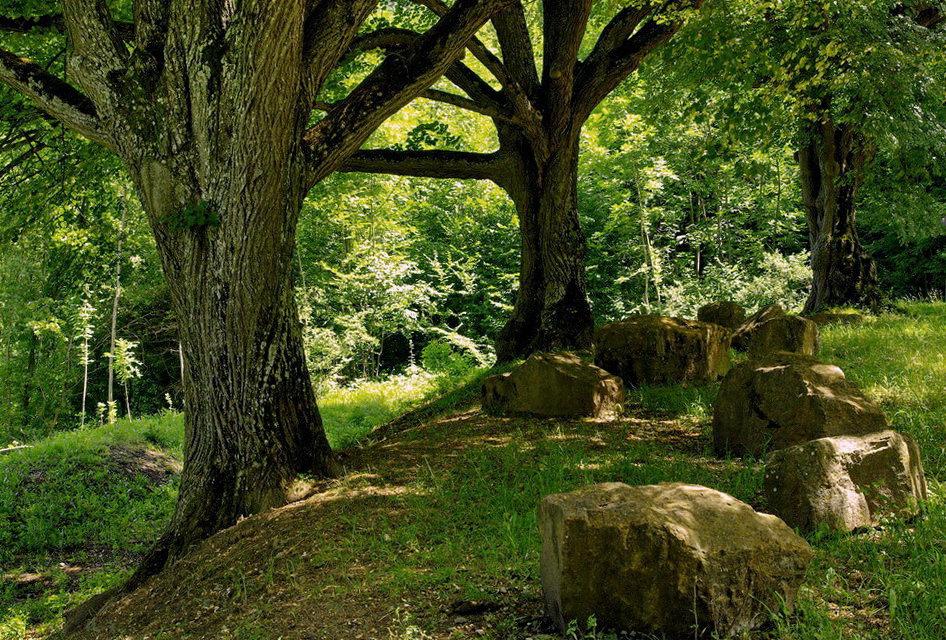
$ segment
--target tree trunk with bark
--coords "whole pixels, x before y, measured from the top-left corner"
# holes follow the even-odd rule
[[[550,159],[543,162],[534,149],[521,149],[510,157],[510,167],[501,183],[515,204],[518,213],[521,244],[519,287],[513,311],[496,342],[498,362],[507,362],[536,351],[546,351],[567,348],[590,349],[594,322],[585,289],[585,239],[578,220],[577,201],[577,169],[578,147],[576,139],[568,148],[552,153]]]
[[[806,131],[808,143],[798,153],[802,187],[802,195],[808,221],[813,279],[811,290],[803,312],[812,313],[827,307],[852,305],[877,309],[882,302],[875,262],[863,248],[858,238],[855,221],[857,194],[875,154],[875,147],[861,137],[851,125],[837,125],[828,118],[813,125]]]

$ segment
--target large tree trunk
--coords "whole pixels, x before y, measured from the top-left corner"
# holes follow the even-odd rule
[[[180,214],[180,192],[188,188],[164,164],[150,160],[132,171],[155,233],[179,323],[184,356],[186,420],[185,461],[178,504],[169,529],[139,573],[144,577],[185,553],[191,545],[253,513],[285,503],[287,486],[299,472],[326,474],[333,470],[332,454],[323,430],[306,363],[291,281],[296,226],[304,195],[301,166],[290,153],[265,170],[269,175],[241,182],[217,181],[204,205],[211,222],[186,228],[167,222]]]
[[[574,138],[542,158],[538,152],[519,139],[520,148],[510,156],[517,159],[510,170],[510,177],[501,183],[516,205],[520,223],[521,253],[519,287],[513,312],[496,342],[498,362],[507,362],[534,352],[567,348],[590,349],[594,322],[586,294],[585,271],[586,242],[578,220],[577,191],[578,139]]]
[[[810,313],[826,307],[852,305],[874,308],[880,306],[882,297],[878,284],[875,262],[859,242],[855,224],[856,202],[857,193],[864,179],[864,172],[874,158],[874,148],[849,125],[838,126],[829,119],[812,126],[808,132],[808,143],[799,153],[803,200],[808,220],[813,278],[811,290],[804,311]]]

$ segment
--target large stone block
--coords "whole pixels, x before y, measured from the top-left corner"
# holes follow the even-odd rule
[[[841,435],[863,435],[887,429],[887,421],[882,409],[845,378],[843,371],[836,366],[822,363],[812,357],[786,353],[776,353],[759,360],[750,360],[734,368],[723,380],[714,409],[713,424],[714,446],[718,454],[757,455],[820,438]]]
[[[737,350],[742,351],[747,351],[749,336],[754,329],[764,322],[776,318],[783,317],[787,314],[779,304],[772,304],[761,308],[738,327],[734,332],[732,340],[732,347]]]
[[[786,316],[772,318],[757,325],[746,334],[746,349],[750,357],[759,357],[769,353],[782,352],[796,353],[815,357],[820,349],[819,330],[817,324],[811,320],[798,316]]]
[[[688,381],[714,381],[728,372],[731,331],[719,325],[652,315],[636,315],[619,322],[604,325],[595,330],[595,364],[622,378],[627,385],[653,384],[670,384]]]
[[[582,416],[601,417],[612,417],[622,411],[625,402],[623,381],[619,378],[571,353],[534,353],[520,366],[511,372],[487,378],[484,382],[482,390],[482,405],[485,412],[502,415],[523,415],[549,417]]]
[[[765,463],[764,492],[770,509],[790,526],[809,532],[823,526],[836,531],[848,532],[873,526],[886,517],[910,517],[919,514],[919,501],[925,499],[927,490],[918,446],[911,437],[890,430],[863,436],[842,436],[819,439],[773,452]]]
[[[712,323],[720,325],[730,329],[735,330],[740,327],[746,318],[745,310],[742,306],[734,302],[728,301],[718,301],[703,306],[699,308],[697,316],[698,321]]]
[[[757,513],[751,507],[720,491],[694,485],[668,484],[632,487],[621,483],[607,483],[545,497],[539,506],[539,521],[542,537],[541,572],[548,613],[562,631],[574,620],[583,625],[592,614],[602,628],[690,637],[728,637],[760,626],[785,604],[790,608],[813,554],[808,544],[775,516]]]

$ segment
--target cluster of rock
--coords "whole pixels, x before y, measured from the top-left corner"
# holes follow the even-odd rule
[[[595,330],[593,363],[573,353],[536,353],[514,370],[483,382],[483,410],[499,415],[608,418],[623,411],[625,385],[709,382],[723,378],[713,417],[713,445],[719,455],[767,455],[763,492],[772,515],[759,513],[737,499],[704,486],[669,484],[633,487],[618,483],[595,485],[565,494],[545,496],[538,507],[542,540],[541,571],[548,613],[563,631],[594,616],[602,627],[673,636],[729,637],[747,632],[770,619],[772,610],[790,609],[812,556],[811,548],[797,533],[824,527],[846,532],[872,526],[884,518],[914,516],[927,492],[918,449],[913,439],[890,430],[883,410],[849,381],[838,367],[818,361],[819,324],[860,321],[854,314],[808,318],[790,315],[777,305],[765,306],[749,318],[738,304],[722,301],[699,309],[698,321],[640,314]],[[731,369],[730,347],[747,352],[748,360]]]
[[[785,315],[781,307],[764,307],[737,330],[733,343],[748,352],[749,360],[731,370],[722,382],[713,415],[713,445],[719,455],[765,455],[764,495],[771,511],[804,533],[820,528],[848,532],[876,525],[882,518],[915,516],[927,492],[919,451],[911,437],[890,431],[884,411],[847,378],[839,367],[817,360],[818,324],[812,320]],[[844,314],[819,318],[823,322],[855,323],[860,316]]]
[[[569,352],[534,354],[515,370],[485,379],[482,390],[482,406],[485,411],[498,415],[550,417],[609,417],[622,410],[624,402],[624,385],[657,384],[715,381],[728,372],[730,365],[729,355],[732,331],[717,324],[651,315],[635,315],[623,321],[599,326],[594,335],[594,365]]]

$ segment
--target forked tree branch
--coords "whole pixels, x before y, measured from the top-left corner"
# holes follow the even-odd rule
[[[706,0],[668,0],[641,26],[618,46],[602,47],[597,57],[586,60],[576,78],[576,117],[583,122],[600,102],[619,84],[638,68],[643,61],[654,49],[670,40],[683,24],[683,18],[678,16],[671,17],[670,14],[688,8],[699,9]],[[608,39],[614,39],[612,33]]]
[[[458,60],[445,74],[448,79],[467,94],[469,98],[430,89],[422,96],[443,102],[492,117],[508,120],[511,116],[503,107],[500,93],[496,91],[474,71]],[[355,39],[352,44],[352,51],[365,51],[378,48],[386,50],[389,54],[401,51],[417,41],[421,34],[408,29],[388,27],[369,32]]]
[[[406,49],[386,58],[371,74],[304,136],[310,171],[308,176],[312,184],[324,178],[340,166],[346,157],[358,150],[367,139],[385,120],[436,82],[462,55],[467,42],[494,13],[510,4],[514,0],[458,0],[438,22]]]
[[[484,43],[474,36],[467,42],[467,48],[490,72],[504,87],[512,83],[512,79],[503,63]],[[442,18],[450,9],[443,0],[411,0],[416,3],[427,8]]]

